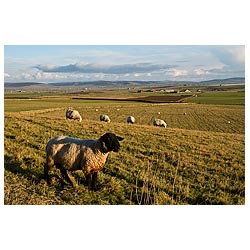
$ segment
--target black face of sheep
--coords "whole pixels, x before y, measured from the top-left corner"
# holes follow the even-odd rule
[[[104,152],[109,152],[111,151],[118,152],[120,145],[119,141],[123,141],[121,140],[125,139],[112,133],[107,133],[102,136],[101,135],[101,140]]]

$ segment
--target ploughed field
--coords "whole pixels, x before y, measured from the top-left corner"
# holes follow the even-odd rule
[[[191,103],[164,103],[160,104],[126,101],[92,100],[84,100],[59,97],[61,98],[46,98],[30,100],[5,100],[4,141],[4,198],[5,204],[245,204],[245,199],[245,105],[207,105]],[[53,169],[50,174],[55,182],[49,187],[43,178],[43,168],[45,161],[45,147],[48,140],[56,135],[66,135],[86,139],[96,139],[108,131],[112,132],[125,138],[118,153],[111,152],[109,156],[103,171],[98,174],[98,192],[89,191],[85,183],[85,178],[80,171],[72,173],[78,185],[74,188],[62,182],[59,170]],[[82,122],[65,119],[66,106],[77,109],[82,116]],[[154,118],[160,118],[166,121],[167,129],[160,127],[154,127],[152,123]],[[108,114],[112,122],[108,124],[99,121],[100,114]],[[137,124],[126,124],[127,115],[134,115]]]
[[[160,95],[162,96],[156,95],[152,95],[154,96],[133,97],[135,98],[127,97],[129,98],[117,98],[111,97],[107,98],[103,97],[104,98],[96,97],[76,97],[73,99],[92,100],[106,100],[125,101],[133,101],[137,102],[156,103],[173,103],[180,102],[188,98],[192,97],[192,95]]]

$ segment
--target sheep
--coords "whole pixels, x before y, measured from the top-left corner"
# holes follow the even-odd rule
[[[111,120],[110,119],[108,115],[101,114],[100,117],[100,121],[102,121],[110,123]]]
[[[166,122],[164,120],[158,119],[154,119],[153,124],[155,126],[161,126],[166,128],[167,126]]]
[[[135,118],[132,116],[128,116],[127,119],[127,123],[129,123],[134,124],[135,122]]]
[[[44,177],[48,184],[52,183],[51,182],[49,176],[49,170],[54,166],[60,170],[62,177],[66,179],[73,187],[74,185],[73,181],[68,174],[68,171],[82,170],[86,178],[87,184],[89,189],[96,190],[97,173],[102,170],[105,164],[106,160],[108,156],[110,151],[118,152],[120,145],[119,141],[122,141],[124,138],[108,132],[103,135],[97,140],[83,140],[76,138],[65,136],[58,136],[53,138],[47,143],[46,148],[46,162],[44,166]]]
[[[82,117],[81,116],[77,110],[73,110],[68,108],[66,112],[66,119],[70,119],[77,120],[80,122],[82,121]]]

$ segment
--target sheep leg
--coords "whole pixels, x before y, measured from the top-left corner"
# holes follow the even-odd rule
[[[92,190],[96,191],[97,190],[96,186],[97,180],[97,172],[94,172],[92,175]]]
[[[70,178],[66,169],[60,168],[60,171],[63,177],[74,187],[74,183],[71,178]]]
[[[51,183],[48,173],[49,172],[49,168],[50,168],[47,163],[45,163],[44,168],[44,178],[49,186]]]
[[[87,174],[86,175],[86,180],[88,188],[91,189],[91,174],[89,173]]]

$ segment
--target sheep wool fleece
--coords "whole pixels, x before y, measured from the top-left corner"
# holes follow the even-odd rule
[[[70,171],[81,170],[86,174],[101,171],[105,163],[108,156],[109,152],[105,153],[102,152],[102,146],[100,140],[82,140],[65,136],[57,136],[49,141],[47,145],[47,162],[51,165],[56,165]]]

